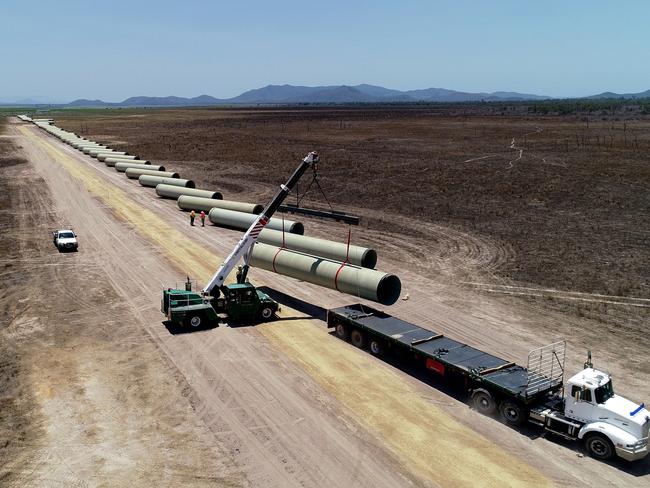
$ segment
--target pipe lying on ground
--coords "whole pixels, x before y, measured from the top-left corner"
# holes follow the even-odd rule
[[[275,272],[279,274],[315,284],[386,305],[393,305],[397,300],[401,292],[401,282],[398,276],[374,270],[351,265],[265,244],[259,243],[252,248],[249,262],[251,266]]]
[[[165,177],[174,178],[179,178],[179,174],[175,172],[162,171],[158,171],[146,169],[138,168],[128,168],[125,172],[126,176],[131,179],[138,179],[140,175],[146,174],[149,175]]]
[[[261,205],[235,201],[223,200],[215,200],[211,198],[204,198],[196,196],[191,196],[193,193],[185,193],[178,197],[178,205],[181,210],[188,210],[203,211],[208,212],[213,208],[218,208],[253,214],[260,214],[265,208]]]
[[[139,156],[129,155],[109,155],[106,159],[110,158],[116,160],[120,160],[114,162],[121,162],[119,161],[126,162],[132,161],[136,160],[139,160]],[[99,160],[99,155],[98,158]]]
[[[103,160],[105,164],[110,167],[114,167],[118,163],[129,163],[147,165],[151,164],[149,161],[136,159],[122,159],[115,157],[108,157]]]
[[[79,143],[76,142],[71,145],[76,149],[83,151],[84,148],[89,147],[98,147],[100,146],[96,143],[83,142],[79,142]]]
[[[321,257],[332,260],[343,262],[347,259],[349,263],[365,268],[375,268],[377,261],[377,255],[376,250],[354,245],[350,245],[348,250],[348,244],[300,235],[283,233],[279,231],[266,228],[258,236],[258,241],[265,244],[284,247],[294,251]]]
[[[90,155],[99,159],[99,155],[104,155],[104,159],[106,157],[111,157],[126,156],[129,154],[123,151],[103,150],[91,150]]]
[[[98,154],[103,153],[109,152],[112,156],[125,156],[126,154],[125,152],[121,152],[113,151],[110,149],[91,149],[88,153],[91,157],[97,158]]]
[[[125,172],[129,168],[137,168],[158,171],[165,171],[165,167],[157,165],[152,165],[147,162],[146,164],[137,162],[119,162],[114,165],[115,169],[119,172]]]
[[[222,199],[222,193],[215,191],[202,190],[194,188],[185,188],[164,184],[160,184],[156,186],[156,191],[157,195],[162,197],[176,199],[183,195],[189,195],[199,197],[214,199]]]
[[[183,187],[191,189],[195,188],[195,184],[192,180],[176,178],[169,178],[147,175],[142,175],[137,179],[142,186],[155,188],[160,184],[170,185],[178,187]]]
[[[110,149],[105,146],[95,146],[97,147],[90,146],[85,146],[82,150],[83,153],[86,154],[91,154],[89,153],[93,150],[97,150],[101,149],[105,151],[110,150]]]
[[[247,230],[258,216],[257,215],[218,208],[212,208],[208,214],[210,221],[216,225],[226,227],[242,230]],[[304,234],[304,227],[302,223],[289,220],[283,220],[272,217],[265,227],[282,231],[284,223],[284,231],[289,233],[300,234]]]
[[[115,158],[119,157],[123,158],[123,159],[128,157],[129,160],[140,160],[139,156],[131,155],[127,153],[123,154],[117,154],[113,152],[106,152],[104,153],[98,153],[97,158],[100,161],[105,161],[106,158]]]

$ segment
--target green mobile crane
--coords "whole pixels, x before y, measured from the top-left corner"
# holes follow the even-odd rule
[[[248,257],[262,230],[308,168],[316,172],[319,159],[317,152],[310,152],[301,162],[287,182],[281,185],[275,196],[246,232],[201,292],[192,291],[192,285],[189,277],[184,289],[167,288],[162,291],[161,311],[173,325],[195,328],[216,325],[225,315],[230,322],[268,321],[274,317],[279,308],[279,304],[248,281],[247,276],[249,268]],[[226,278],[243,257],[245,263],[238,268],[236,283],[224,285]]]

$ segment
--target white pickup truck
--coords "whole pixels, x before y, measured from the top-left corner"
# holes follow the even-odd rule
[[[68,229],[52,231],[53,241],[59,251],[77,251],[78,247],[78,243],[76,234],[72,230]]]

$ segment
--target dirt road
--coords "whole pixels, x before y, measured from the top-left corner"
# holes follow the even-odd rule
[[[194,428],[208,431],[203,437],[189,435],[188,442],[198,440],[208,448],[195,450],[203,455],[216,453],[223,466],[212,466],[212,472],[234,482],[256,486],[433,486],[572,485],[611,484],[642,485],[647,482],[648,462],[632,467],[617,462],[610,466],[577,456],[573,448],[539,438],[533,439],[473,412],[463,404],[330,336],[321,322],[284,306],[284,320],[256,328],[221,328],[190,334],[174,335],[162,326],[157,308],[161,286],[181,280],[186,273],[205,281],[237,238],[237,233],[211,228],[191,228],[172,202],[160,200],[132,181],[27,125],[10,129],[34,169],[44,179],[53,199],[29,203],[31,213],[47,212],[54,208],[81,236],[81,252],[74,256],[70,275],[77,277],[86,295],[102,297],[90,307],[95,315],[83,315],[87,307],[82,301],[78,309],[84,321],[94,324],[106,319],[149,336],[173,371],[199,422]],[[539,333],[540,311],[517,309],[464,290],[450,290],[446,283],[418,275],[409,266],[401,273],[411,299],[394,308],[396,313],[507,357],[520,360],[526,350],[549,341]],[[328,307],[349,303],[352,298],[255,270],[255,279],[306,302]],[[497,260],[503,252],[431,225],[447,244],[456,239],[470,250],[464,266]],[[617,345],[603,348],[603,360],[618,371],[642,372],[646,367],[641,348],[629,346],[625,364],[617,356]],[[648,395],[648,386],[641,375],[620,375],[619,388],[625,394]],[[68,448],[89,472],[112,473],[120,469],[101,471],[83,444],[68,443]],[[72,426],[57,414],[44,423],[60,430],[49,436],[69,437]],[[187,400],[161,394],[159,409],[180,408]],[[125,378],[104,376],[93,384],[111,384],[117,391],[129,385]],[[562,317],[545,316],[545,331],[564,332]],[[29,469],[48,470],[55,460],[33,455],[36,465]],[[383,260],[382,269],[403,271],[402,262]],[[44,322],[62,319],[65,307],[43,317]],[[35,396],[40,412],[46,409],[42,396]],[[122,353],[139,358],[138,346]],[[144,457],[157,446],[139,446]],[[441,260],[452,267],[457,255]],[[114,426],[104,431],[118,435],[120,429]],[[65,407],[77,409],[75,401],[68,401]],[[43,376],[47,387],[56,379]],[[202,461],[190,468],[200,473]],[[368,239],[388,239],[378,233]],[[573,369],[582,358],[576,358],[569,366]],[[314,233],[328,230],[314,225]]]

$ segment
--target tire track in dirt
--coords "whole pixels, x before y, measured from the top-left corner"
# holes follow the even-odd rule
[[[477,480],[485,486],[503,486],[504,482],[511,484],[542,485],[548,483],[539,473],[502,451],[479,435],[458,423],[446,414],[424,402],[412,410],[409,405],[400,405],[404,412],[399,422],[390,415],[384,415],[381,422],[369,425],[368,420],[348,399],[350,380],[346,366],[338,359],[341,351],[347,347],[307,321],[295,320],[289,322],[281,321],[259,329],[278,346],[283,345],[283,350],[292,352],[292,359],[302,365],[319,384],[329,386],[328,391],[350,408],[350,415],[387,441],[388,446],[409,469],[426,479],[435,480],[443,485],[452,479],[457,486],[466,485],[476,486]],[[45,146],[52,157],[94,194],[110,206],[117,215],[138,229],[139,233],[155,243],[178,268],[192,271],[205,279],[211,275],[212,268],[219,262],[219,258],[191,241],[175,229],[170,227],[149,211],[134,204],[127,195],[98,177],[94,172],[73,161],[50,143],[39,140]],[[382,398],[393,398],[394,391],[403,391],[404,383],[399,376],[387,374],[386,366],[368,363],[369,358],[354,351],[355,362],[360,363],[372,378],[369,382],[353,382],[355,392],[375,399],[374,408],[379,409],[385,408],[386,413],[394,412],[395,405],[386,405]],[[304,362],[300,348],[294,349],[295,341],[306,341],[311,345],[327,344],[319,354],[325,354],[314,368]],[[449,451],[465,466],[461,472],[441,456],[436,447],[442,443],[448,444]],[[444,433],[432,429],[438,425],[443,425]],[[416,437],[400,435],[399,432],[408,432]],[[289,309],[283,313],[293,315],[297,313]],[[422,428],[423,422],[433,430]],[[414,400],[419,397],[411,391]]]

